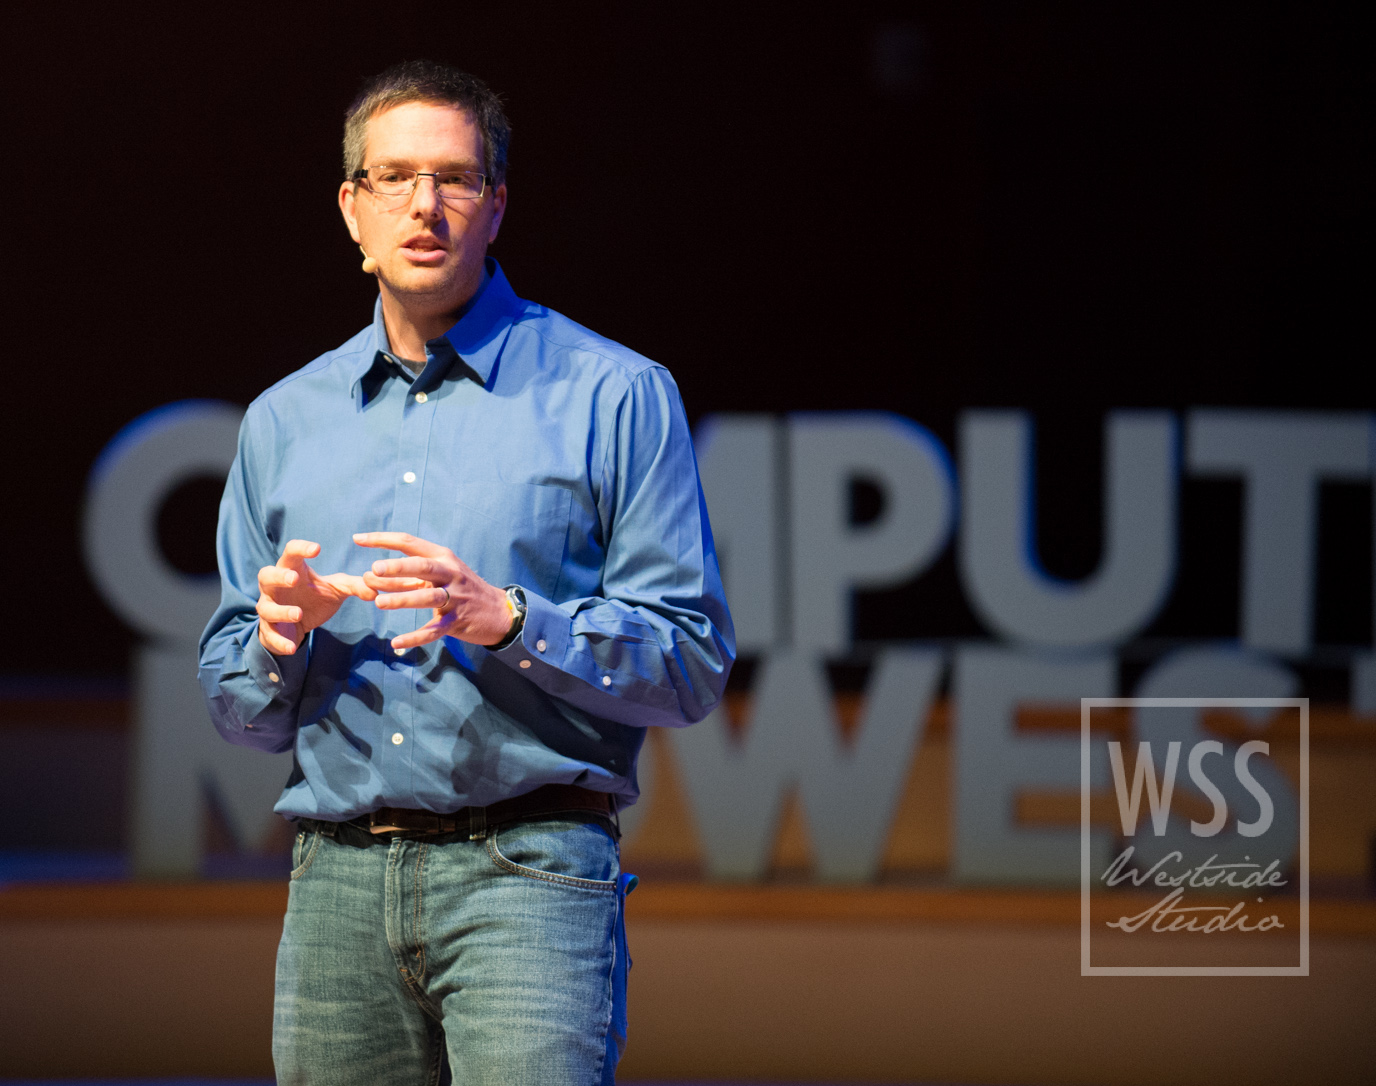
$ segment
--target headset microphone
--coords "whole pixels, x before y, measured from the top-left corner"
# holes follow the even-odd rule
[[[362,262],[362,269],[364,273],[369,274],[375,273],[378,266],[377,260],[366,253],[360,245],[360,251],[364,253],[364,259]]]

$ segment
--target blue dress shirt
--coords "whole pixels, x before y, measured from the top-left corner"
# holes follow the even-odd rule
[[[445,336],[426,343],[426,367],[413,381],[391,353],[379,302],[372,326],[267,390],[248,407],[220,511],[217,548],[224,592],[201,640],[200,677],[216,728],[231,742],[273,751],[294,750],[295,767],[275,810],[287,816],[343,820],[386,805],[443,812],[509,798],[548,783],[569,783],[615,794],[623,807],[638,795],[634,766],[646,725],[685,725],[703,718],[720,699],[736,649],[686,420],[675,384],[666,369],[538,304],[519,299],[491,258],[487,286]],[[397,654],[388,641],[429,621],[432,611],[385,611],[351,598],[292,655],[274,659],[256,638],[257,573],[294,537],[320,543],[317,571],[362,573],[386,553],[354,545],[357,531],[401,531],[447,546],[489,583],[522,587],[529,609],[520,638],[496,652],[450,638]]]

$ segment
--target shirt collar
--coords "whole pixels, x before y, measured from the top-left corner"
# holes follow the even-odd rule
[[[445,337],[461,359],[486,385],[500,356],[514,319],[521,309],[521,303],[511,287],[497,261],[489,256],[485,259],[489,280],[459,321],[445,333]]]
[[[441,337],[427,343],[427,367],[415,380],[428,386],[442,380],[456,362],[460,362],[481,383],[486,385],[499,358],[514,317],[519,312],[520,302],[495,258],[488,256],[486,260],[486,278],[477,295],[469,303],[457,322]],[[374,308],[372,351],[365,350],[358,360],[353,383],[354,387],[377,368],[390,366],[391,351],[379,294]]]

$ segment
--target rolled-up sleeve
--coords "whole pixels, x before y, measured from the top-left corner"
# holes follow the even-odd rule
[[[720,701],[735,654],[734,633],[724,593],[686,418],[675,383],[664,368],[651,365],[631,380],[617,410],[600,478],[609,527],[601,595],[554,603],[525,588],[528,611],[521,637],[495,655],[548,692],[593,715],[628,725],[684,726],[704,718]]]

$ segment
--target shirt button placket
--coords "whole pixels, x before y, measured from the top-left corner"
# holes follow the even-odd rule
[[[389,524],[392,530],[426,537],[422,516],[428,444],[435,414],[432,408],[412,409],[415,404],[427,405],[427,394],[409,391],[398,421],[397,452],[393,513]],[[409,763],[416,741],[415,689],[417,676],[412,667],[426,658],[423,650],[395,649],[395,664],[384,680],[384,704],[391,706],[389,723],[393,729],[389,735],[390,743],[401,765]],[[419,611],[394,612],[397,625],[389,631],[392,636],[415,629],[430,617]]]

